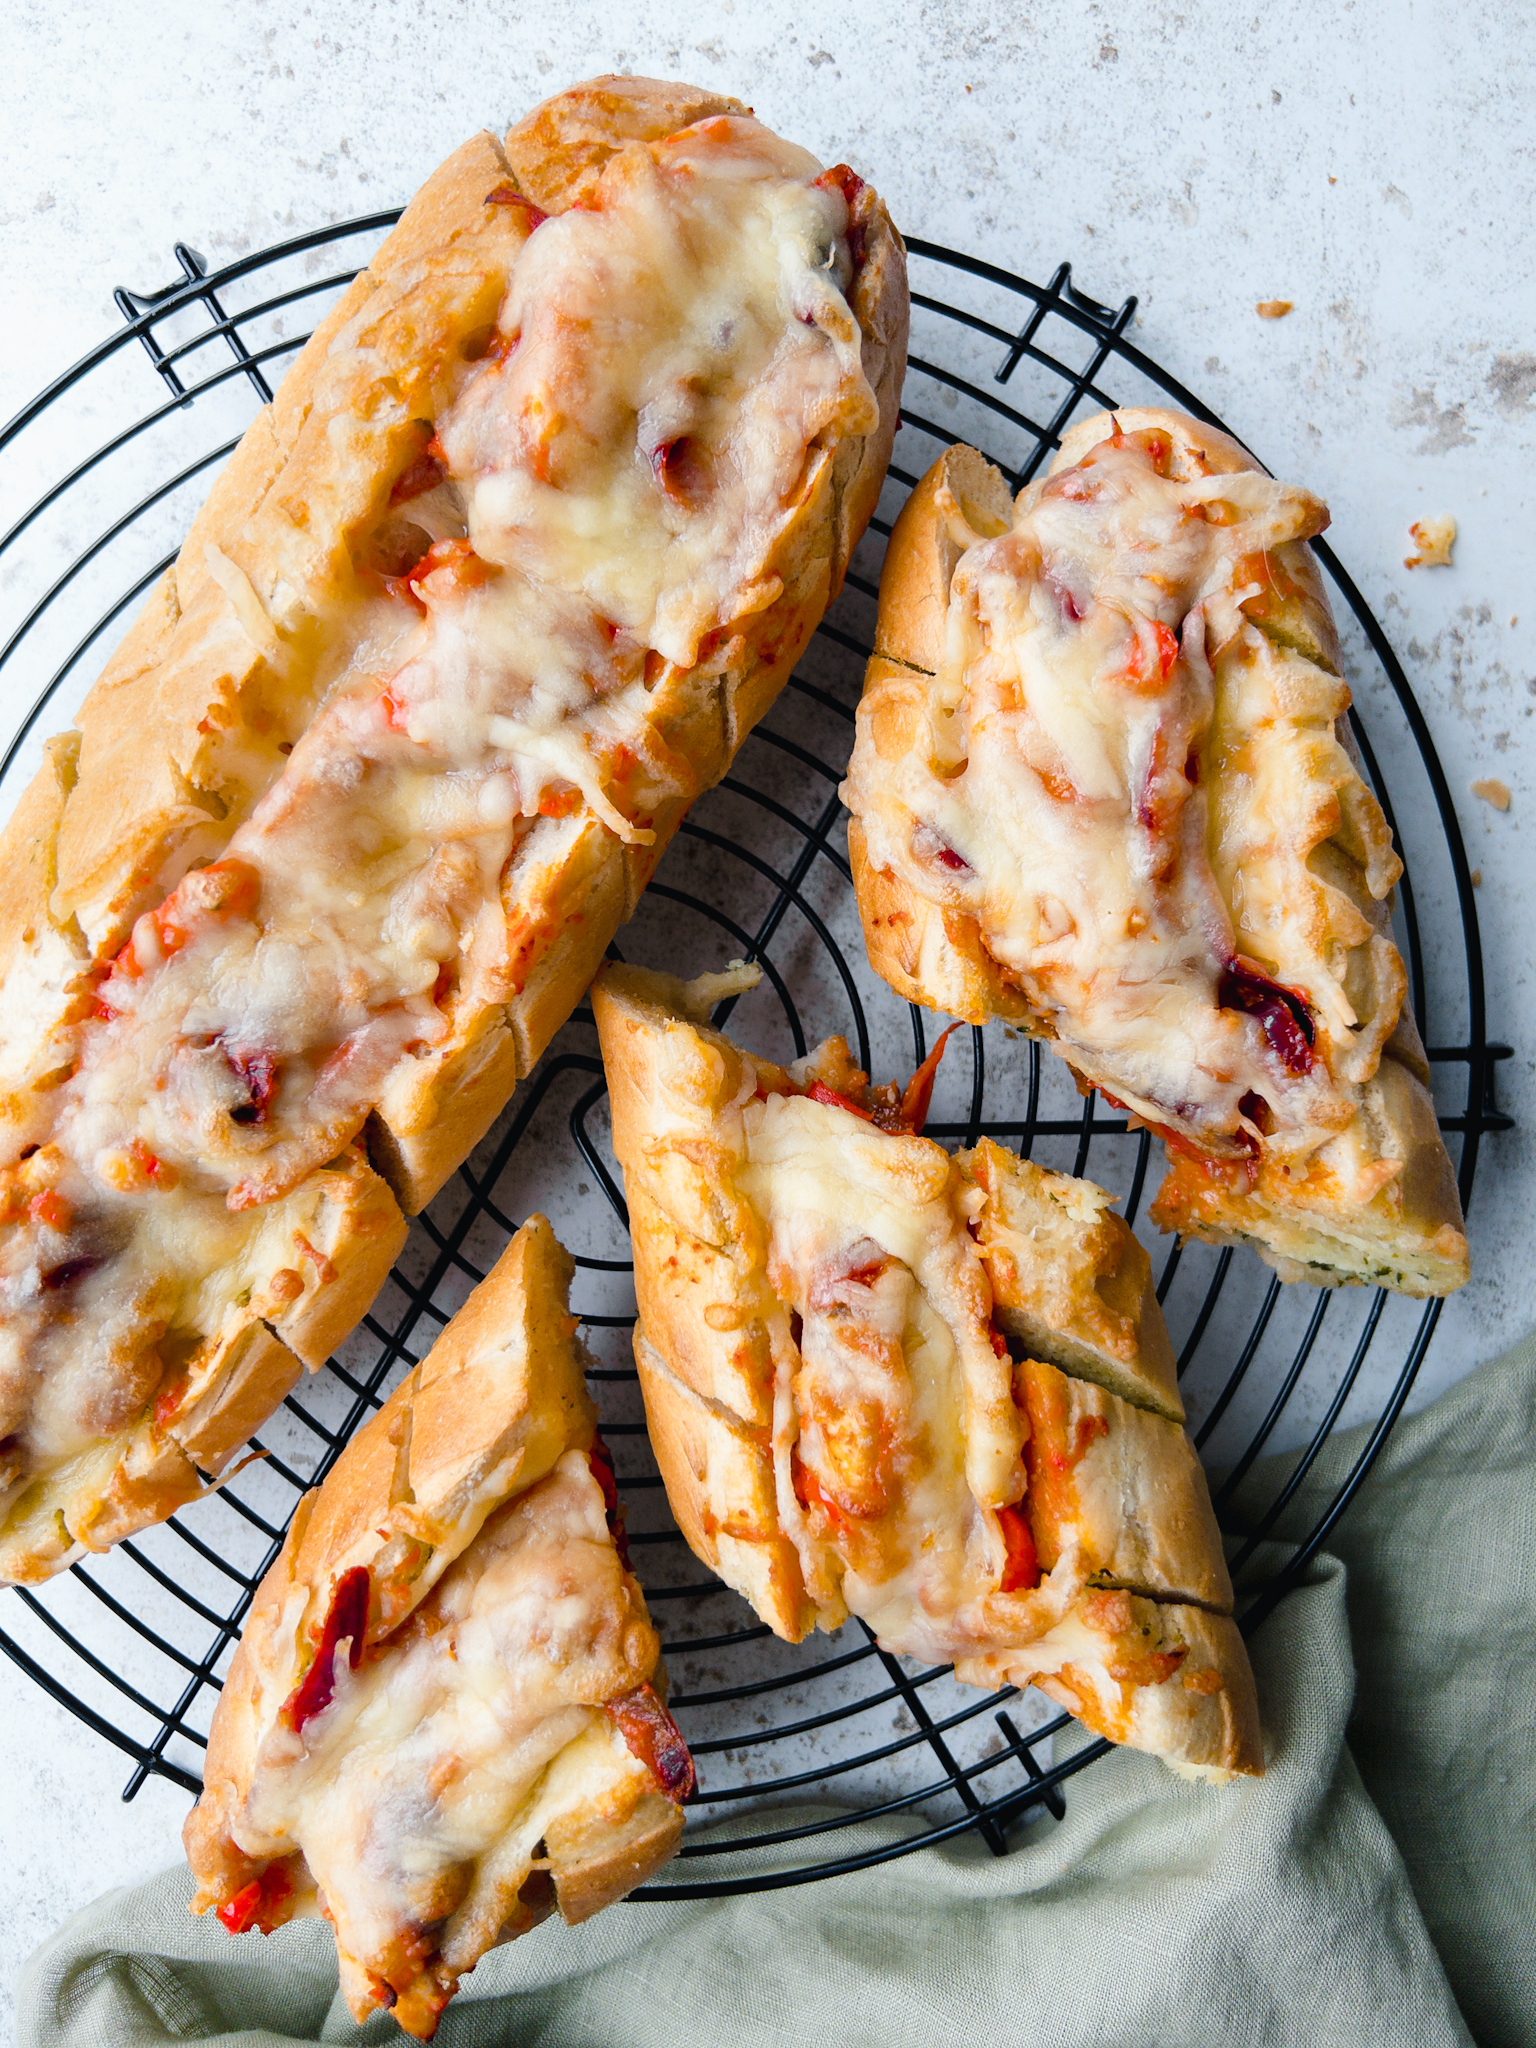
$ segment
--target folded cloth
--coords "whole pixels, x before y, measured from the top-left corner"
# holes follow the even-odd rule
[[[1068,1783],[1066,1820],[1034,1827],[1002,1861],[968,1840],[813,1886],[708,1902],[623,1904],[574,1930],[553,1922],[482,1962],[441,2023],[443,2048],[559,2043],[561,2048],[726,2048],[1051,2043],[1053,2048],[1244,2048],[1529,2043],[1536,2039],[1536,1701],[1531,1652],[1536,1506],[1536,1338],[1402,1424],[1304,1584],[1265,1621],[1252,1643],[1270,1758],[1266,1779],[1219,1789],[1183,1782],[1151,1758],[1118,1751]],[[242,2048],[399,2039],[383,2014],[358,2031],[340,2002],[328,1928],[294,1923],[262,1944],[186,1914],[191,1881],[179,1870],[106,1897],[75,1917],[27,1963],[18,1992],[19,2048],[139,2048],[188,2039]],[[1358,1431],[1331,1442],[1298,1488],[1280,1534],[1307,1529],[1361,1449]],[[869,1822],[860,1847],[899,1839],[900,1825]]]

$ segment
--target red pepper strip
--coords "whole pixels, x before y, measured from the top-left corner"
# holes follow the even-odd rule
[[[217,1918],[229,1934],[235,1935],[248,1931],[253,1923],[261,1896],[261,1883],[257,1878],[217,1910]]]
[[[391,506],[397,506],[436,488],[446,477],[446,465],[430,451],[425,451],[413,461],[396,481],[391,490],[389,502]]]
[[[459,593],[483,584],[495,573],[494,566],[478,556],[467,539],[446,538],[435,541],[404,579],[413,589],[440,570],[452,570],[451,588]]]
[[[625,1525],[625,1511],[619,1499],[611,1454],[602,1436],[596,1433],[588,1454],[589,1467],[603,1494],[607,1522],[619,1559],[626,1569],[632,1569]]]
[[[848,210],[846,237],[852,267],[856,275],[862,267],[866,252],[867,223],[854,221],[854,209],[865,183],[847,164],[840,163],[823,172],[813,183],[819,187],[840,192]]]
[[[1315,1062],[1316,1025],[1306,999],[1299,992],[1278,983],[1250,961],[1236,955],[1228,964],[1218,986],[1219,1007],[1255,1016],[1268,1046],[1293,1074],[1307,1074]]]
[[[950,1038],[961,1026],[957,1023],[946,1028],[903,1091],[900,1108],[902,1117],[915,1135],[922,1132],[929,1110],[937,1071]]]
[[[262,1125],[268,1121],[271,1105],[276,1093],[278,1068],[276,1059],[270,1052],[237,1047],[225,1047],[225,1056],[231,1068],[247,1090],[247,1101],[234,1107],[230,1112],[232,1121],[244,1125]],[[155,1166],[149,1166],[150,1178],[155,1178]]]
[[[838,1107],[849,1112],[864,1121],[873,1121],[873,1111],[861,1107],[850,1098],[819,1081],[812,1081],[804,1092],[811,1099],[827,1106]]]
[[[195,920],[202,916],[247,918],[254,912],[262,887],[258,871],[247,862],[231,856],[208,867],[190,872],[160,906],[148,912],[162,958],[170,958],[183,949],[193,936]],[[131,935],[108,971],[130,980],[139,980],[145,971]],[[117,1014],[103,998],[98,998],[98,1009],[108,1016]]]
[[[648,1682],[604,1705],[632,1753],[650,1770],[667,1796],[680,1805],[694,1792],[696,1781],[694,1764],[682,1734]]]
[[[1011,1505],[996,1510],[1005,1545],[1006,1557],[998,1590],[1005,1592],[1034,1589],[1039,1584],[1040,1572],[1032,1531],[1026,1514],[1021,1506]]]
[[[348,1666],[356,1670],[362,1654],[370,1590],[369,1572],[361,1565],[346,1572],[335,1582],[313,1662],[281,1711],[281,1717],[293,1730],[301,1732],[309,1720],[329,1707],[335,1690],[335,1654],[341,1640],[349,1638]]]
[[[230,1935],[241,1934],[256,1926],[263,1935],[268,1935],[289,1917],[282,1909],[292,1895],[293,1886],[287,1870],[280,1863],[270,1865],[254,1880],[218,1909],[216,1917]]]
[[[848,1534],[853,1520],[841,1503],[823,1489],[814,1471],[805,1465],[797,1449],[792,1452],[791,1469],[793,1490],[801,1508],[808,1510],[814,1506],[820,1506],[827,1516],[833,1536],[841,1538]]]
[[[486,197],[483,203],[487,205],[516,206],[523,208],[529,219],[530,233],[544,222],[549,216],[513,185],[504,181],[496,186]]]

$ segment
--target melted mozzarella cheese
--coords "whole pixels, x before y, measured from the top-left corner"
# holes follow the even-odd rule
[[[413,583],[417,601],[359,603],[356,644],[333,654],[331,691],[217,864],[249,885],[216,910],[197,907],[196,875],[138,926],[102,997],[54,1131],[78,1224],[62,1249],[36,1218],[13,1216],[0,1257],[0,1435],[22,1435],[26,1471],[75,1453],[107,1416],[132,1417],[161,1377],[160,1336],[186,1307],[187,1259],[176,1256],[164,1286],[154,1277],[165,1240],[197,1239],[210,1203],[239,1210],[281,1199],[352,1139],[394,1071],[447,1033],[439,996],[468,962],[509,1000],[521,987],[507,956],[501,889],[514,853],[538,816],[584,800],[621,840],[649,843],[648,807],[697,792],[688,766],[649,735],[648,666],[693,663],[710,641],[779,595],[766,566],[827,454],[811,446],[828,427],[865,433],[877,418],[845,292],[851,276],[843,196],[815,182],[818,165],[749,120],[725,119],[612,159],[592,205],[544,221],[521,249],[490,347],[435,427],[448,476],[399,514],[437,547]],[[247,578],[218,553],[209,566],[250,635],[273,636]],[[46,1282],[71,1257],[92,1262],[67,1288]]]
[[[772,1095],[742,1110],[747,1162],[738,1184],[771,1227],[782,1217],[818,1218],[848,1242],[868,1237],[908,1269],[953,1335],[958,1380],[956,1412],[963,1419],[966,1481],[977,1500],[996,1507],[1017,1496],[1021,1423],[1012,1399],[1010,1374],[990,1343],[990,1296],[966,1231],[951,1160],[933,1141],[878,1132],[850,1112],[803,1096]]]
[[[860,333],[846,303],[845,207],[839,194],[816,185],[814,160],[750,122],[721,119],[650,151],[635,145],[610,164],[597,210],[575,209],[541,226],[519,263],[499,324],[514,353],[469,387],[445,440],[454,472],[470,476],[470,532],[479,553],[586,596],[600,614],[681,666],[693,665],[705,634],[724,620],[773,600],[763,569],[787,506],[802,488],[806,445],[834,422],[858,434],[875,425],[875,404],[860,371]],[[569,336],[591,335],[592,347],[573,351]]]
[[[398,1935],[440,1922],[458,1902],[468,1867],[499,1857],[510,1836],[519,1855],[530,1859],[536,1843],[520,1825],[553,1761],[591,1729],[606,1725],[601,1703],[646,1682],[656,1659],[656,1639],[630,1592],[606,1525],[602,1494],[582,1453],[570,1451],[550,1475],[495,1515],[403,1629],[352,1672],[344,1644],[336,1653],[336,1697],[300,1732],[269,1724],[234,1840],[261,1860],[301,1851],[324,1896],[343,1951],[360,1960],[379,1956]]]
[[[1324,1132],[1338,1119],[1325,1063],[1285,1065],[1252,1009],[1224,1006],[1224,981],[1242,949],[1208,849],[1213,830],[1201,771],[1216,705],[1212,662],[1252,629],[1241,613],[1251,563],[1267,549],[1317,532],[1325,516],[1315,500],[1257,473],[1183,478],[1161,475],[1147,436],[1114,436],[1080,464],[1020,493],[1011,532],[970,546],[953,574],[943,666],[931,689],[929,739],[898,760],[880,759],[863,720],[844,795],[863,823],[871,865],[896,873],[924,898],[975,918],[983,945],[1024,993],[1074,1065],[1157,1125],[1182,1131],[1217,1152],[1252,1148],[1264,1127],[1251,1121],[1256,1099],[1270,1112],[1264,1122]]]
[[[882,1133],[844,1109],[803,1096],[771,1095],[740,1110],[744,1156],[734,1178],[768,1229],[769,1275],[778,1297],[798,1320],[798,1337],[781,1363],[774,1415],[775,1487],[780,1516],[823,1611],[858,1613],[892,1649],[945,1660],[973,1644],[967,1619],[997,1582],[1003,1556],[994,1517],[984,1510],[1017,1498],[1023,1483],[1020,1455],[1024,1420],[1012,1401],[1011,1369],[989,1340],[990,1299],[949,1157],[929,1140]]]

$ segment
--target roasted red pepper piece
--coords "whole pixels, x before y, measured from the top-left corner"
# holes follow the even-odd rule
[[[597,1434],[588,1453],[589,1467],[603,1494],[607,1522],[620,1560],[626,1569],[632,1569],[625,1525],[625,1510],[619,1498],[611,1454],[602,1436]]]
[[[961,1026],[957,1023],[947,1028],[938,1039],[903,1091],[900,1107],[902,1119],[914,1134],[921,1133],[929,1111],[936,1074],[950,1038]]]
[[[163,960],[172,957],[188,944],[200,919],[207,917],[232,918],[249,917],[256,907],[261,887],[259,872],[247,862],[233,857],[188,874],[160,907],[147,912],[113,962],[110,973],[131,980],[140,979],[149,964],[138,953],[136,943],[146,917],[152,930],[154,946]],[[116,1015],[110,1004],[98,997],[97,1014]]]
[[[873,1111],[860,1106],[849,1097],[818,1081],[812,1081],[804,1092],[809,1098],[824,1105],[838,1107],[865,1121],[873,1121]]]
[[[820,188],[840,191],[848,210],[846,237],[850,258],[855,276],[862,267],[866,254],[866,223],[854,219],[855,206],[866,184],[847,164],[841,163],[823,172],[814,182]]]
[[[999,1591],[1033,1590],[1039,1583],[1040,1571],[1034,1538],[1026,1512],[1021,1505],[1009,1505],[996,1510],[1005,1546],[1005,1564],[999,1584]]]
[[[245,1933],[254,1926],[266,1936],[290,1917],[286,1908],[293,1892],[292,1882],[284,1866],[279,1863],[270,1865],[254,1880],[218,1909],[216,1917],[230,1935]]]
[[[850,1532],[854,1519],[840,1502],[823,1489],[815,1472],[803,1462],[797,1448],[791,1454],[791,1476],[795,1496],[802,1508],[820,1507],[827,1517],[834,1536],[842,1537]]]
[[[649,1768],[667,1796],[681,1805],[695,1790],[696,1776],[692,1758],[680,1730],[649,1683],[644,1684],[604,1705],[632,1753]]]
[[[1218,986],[1219,1007],[1256,1016],[1267,1044],[1291,1072],[1300,1075],[1309,1072],[1315,1061],[1315,1023],[1305,999],[1297,992],[1277,983],[1252,962],[1236,955],[1228,964]]]
[[[281,1711],[281,1717],[294,1731],[301,1732],[309,1720],[329,1707],[335,1691],[335,1653],[342,1639],[349,1639],[348,1664],[355,1671],[362,1654],[371,1584],[367,1569],[360,1566],[343,1573],[335,1582],[313,1661]]]
[[[496,186],[485,198],[484,205],[515,206],[522,208],[528,214],[530,233],[550,217],[511,183],[504,181]]]
[[[454,592],[463,592],[483,584],[495,573],[493,565],[479,557],[468,539],[447,538],[434,541],[405,579],[414,591],[427,579],[440,571],[451,571],[449,586]]]
[[[267,1122],[277,1086],[278,1062],[270,1052],[238,1048],[225,1048],[225,1056],[231,1068],[247,1089],[248,1101],[231,1109],[232,1120],[243,1125],[260,1125]]]
[[[397,506],[424,494],[442,482],[447,473],[445,464],[429,449],[417,457],[395,482],[390,494],[390,506]]]
[[[1144,637],[1138,633],[1132,652],[1121,679],[1136,689],[1159,690],[1179,656],[1180,643],[1176,635],[1159,620],[1151,620],[1156,652],[1150,655]]]

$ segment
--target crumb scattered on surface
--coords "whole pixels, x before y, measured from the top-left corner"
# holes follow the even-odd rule
[[[1509,623],[1512,628],[1518,625],[1518,614],[1513,614],[1510,618]]]
[[[1336,176],[1332,174],[1328,174],[1328,183],[1331,185],[1336,185],[1338,181]]]
[[[1481,887],[1483,878],[1481,868],[1475,868],[1470,871],[1470,881],[1474,887]]]
[[[1427,519],[1416,522],[1410,527],[1410,533],[1419,550],[1417,554],[1405,558],[1405,567],[1452,566],[1452,551],[1457,535],[1457,522],[1449,514],[1437,519]]]
[[[1293,310],[1293,302],[1281,299],[1273,299],[1257,302],[1255,311],[1262,318],[1272,320],[1282,318]]]
[[[1507,785],[1499,778],[1489,777],[1474,781],[1471,786],[1474,794],[1502,812],[1508,811],[1511,803],[1511,793]]]

